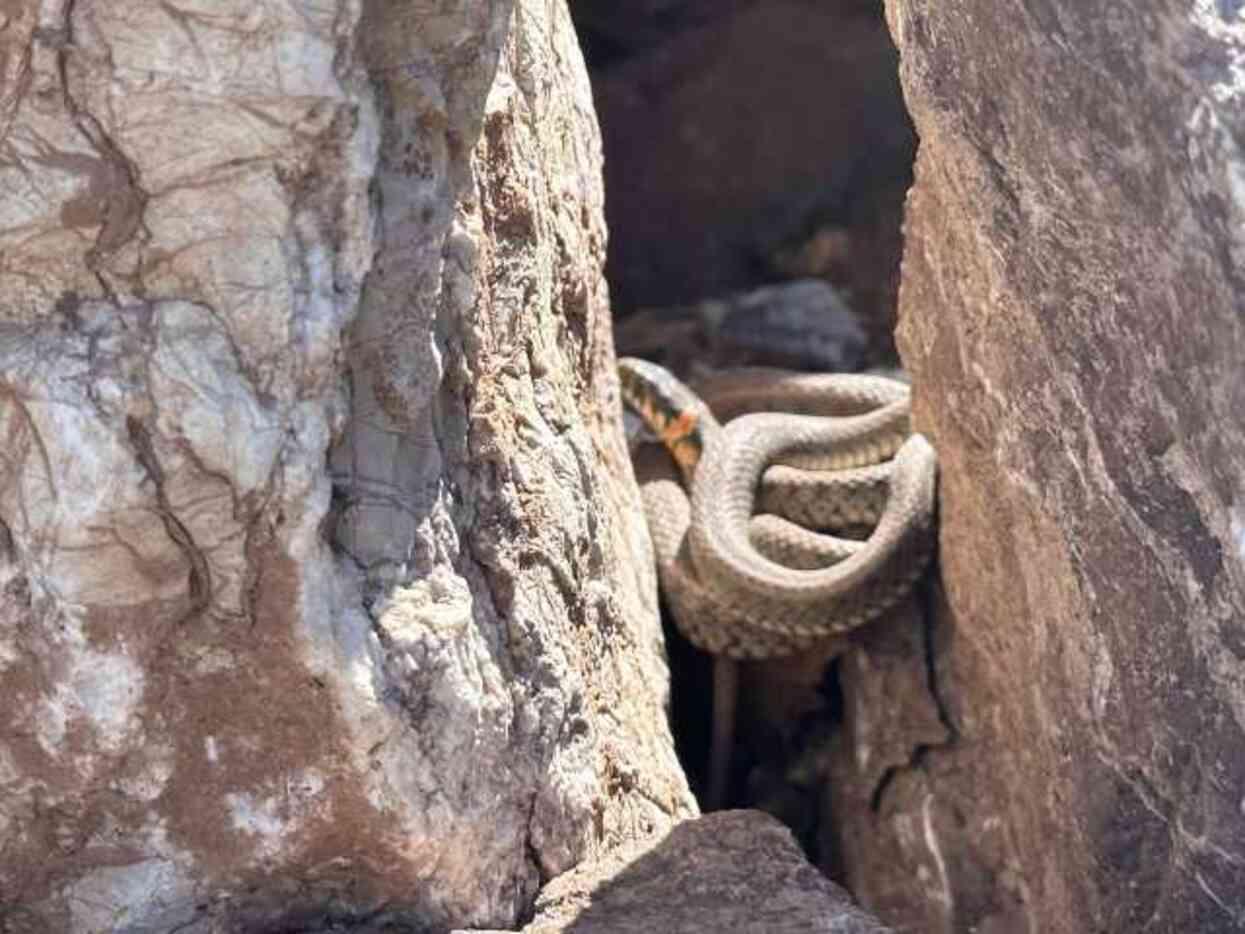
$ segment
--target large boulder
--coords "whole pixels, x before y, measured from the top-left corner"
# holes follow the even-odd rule
[[[851,820],[847,878],[856,894],[898,927],[933,932],[1231,931],[1245,926],[1245,618],[1245,276],[1245,88],[1239,78],[1245,43],[1238,3],[1140,4],[1117,8],[1072,0],[925,2],[894,0],[887,5],[905,92],[921,141],[908,211],[898,339],[916,388],[916,421],[932,437],[941,459],[941,566],[945,592],[930,668],[954,733],[952,741],[918,751]]]
[[[586,76],[564,6],[543,2],[304,4],[225,0],[195,13],[137,0],[9,5],[0,48],[0,664],[0,929],[23,932],[273,930],[373,915],[382,903],[395,923],[514,925],[543,881],[612,846],[662,831],[695,810],[665,726],[666,681],[649,548],[618,422],[606,294],[599,145]]]

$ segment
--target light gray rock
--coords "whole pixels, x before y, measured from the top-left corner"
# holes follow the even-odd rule
[[[647,309],[628,316],[615,327],[615,339],[620,356],[637,356],[656,362],[687,378],[695,387],[696,377],[716,370],[755,365],[824,372],[850,372],[862,369],[867,357],[867,335],[862,322],[840,292],[821,279],[799,279],[683,306]]]
[[[357,921],[379,910],[404,925],[515,924],[543,881],[616,844],[657,833],[695,810],[667,735],[667,685],[648,544],[620,430],[605,289],[600,155],[587,79],[561,3],[214,3],[201,17],[144,2],[45,2],[7,11],[0,64],[0,698],[0,927],[8,931],[233,931]]]
[[[887,6],[907,99],[922,143],[908,209],[899,334],[903,359],[914,378],[917,426],[931,435],[941,460],[941,564],[947,599],[934,633],[932,670],[955,732],[949,745],[928,750],[888,783],[846,848],[860,853],[846,875],[854,893],[896,927],[931,932],[1217,932],[1245,928],[1245,665],[1245,436],[1242,432],[1245,349],[1245,99],[1245,32],[1238,3],[1143,3],[1116,8],[1065,0],[1009,5],[983,0],[944,4],[892,0]]]
[[[721,317],[716,336],[730,349],[772,355],[783,365],[815,371],[848,372],[862,368],[866,353],[866,333],[858,318],[840,293],[827,283],[818,279],[802,279],[751,291],[726,302],[707,302],[712,314]]]

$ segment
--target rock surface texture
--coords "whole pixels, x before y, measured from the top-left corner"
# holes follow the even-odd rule
[[[583,63],[561,2],[217,2],[202,10],[123,0],[7,4],[0,34],[0,758],[0,931],[18,932],[291,930],[370,917],[382,903],[393,922],[514,926],[542,882],[613,845],[663,831],[695,809],[672,751],[663,708],[667,690],[649,549],[618,423],[606,294],[599,147]]]
[[[933,932],[1215,932],[1245,930],[1245,437],[1240,426],[1245,404],[1245,151],[1245,23],[1238,3],[1143,3],[1116,10],[1075,0],[925,2],[890,0],[887,16],[901,56],[901,78],[921,142],[908,212],[898,339],[916,389],[916,422],[934,441],[941,459],[943,611],[933,639],[933,671],[955,735],[895,772],[849,827],[847,881],[859,898],[897,928]]]
[[[539,896],[536,919],[522,929],[522,934],[701,934],[705,932],[730,931],[745,934],[884,934],[889,930],[855,906],[846,893],[807,863],[789,831],[772,818],[758,811],[721,811],[678,825],[668,835],[624,847],[600,860],[588,863],[554,880]]]

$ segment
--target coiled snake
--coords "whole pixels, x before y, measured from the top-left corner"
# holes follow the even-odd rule
[[[936,454],[923,436],[910,433],[908,387],[885,377],[849,374],[815,375],[756,369],[731,371],[703,384],[699,396],[660,366],[632,357],[618,361],[623,399],[661,440],[679,469],[680,479],[653,465],[638,467],[646,516],[657,555],[659,578],[678,627],[692,643],[715,655],[714,720],[709,800],[715,804],[722,798],[733,731],[737,671],[733,659],[789,655],[848,632],[880,615],[906,595],[929,561],[934,541]],[[863,542],[810,530],[872,527]]]

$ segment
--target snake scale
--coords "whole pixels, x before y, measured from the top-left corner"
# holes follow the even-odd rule
[[[716,656],[710,800],[721,798],[733,728],[737,672],[729,660],[789,655],[844,634],[877,617],[903,598],[926,567],[933,550],[937,461],[926,438],[910,431],[908,386],[885,377],[851,374],[818,375],[759,369],[734,370],[703,383],[698,395],[659,365],[627,357],[618,362],[623,398],[660,440],[679,471],[652,460],[637,462],[646,517],[657,555],[659,578],[678,627],[690,641]],[[825,534],[814,529],[872,529],[864,540]]]

